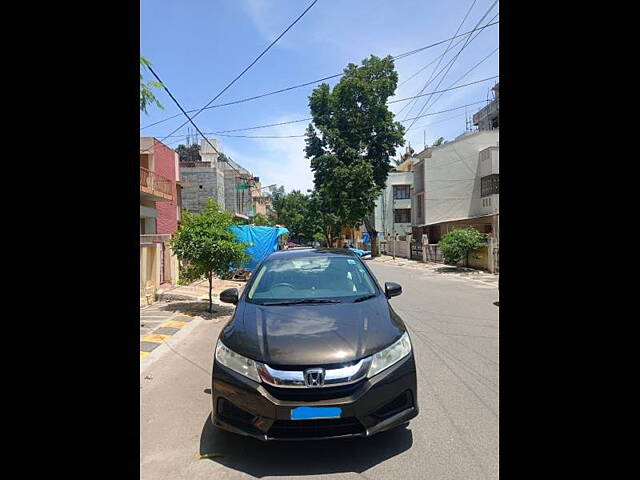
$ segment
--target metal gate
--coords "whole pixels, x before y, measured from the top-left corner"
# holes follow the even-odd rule
[[[440,263],[444,263],[442,252],[437,244],[426,244],[427,250],[427,261],[430,262]]]
[[[415,260],[422,261],[423,246],[422,243],[419,243],[415,242],[417,243],[412,243],[410,247],[410,259]]]

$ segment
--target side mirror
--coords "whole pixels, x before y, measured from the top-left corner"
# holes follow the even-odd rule
[[[238,303],[238,298],[239,296],[237,288],[230,288],[225,290],[220,293],[220,300],[225,303],[230,303],[234,304],[234,305]]]
[[[385,285],[385,294],[387,298],[389,298],[400,295],[402,292],[402,287],[398,284],[394,282],[386,282]]]

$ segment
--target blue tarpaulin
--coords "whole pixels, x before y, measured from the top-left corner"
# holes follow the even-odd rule
[[[230,230],[235,234],[239,241],[248,244],[246,251],[251,257],[246,268],[251,271],[255,270],[258,263],[270,253],[278,249],[278,237],[289,232],[288,228],[280,227],[257,226],[251,225],[240,225],[231,227]]]
[[[357,254],[359,256],[363,256],[371,254],[371,250],[362,250],[354,248],[350,248],[350,250]]]

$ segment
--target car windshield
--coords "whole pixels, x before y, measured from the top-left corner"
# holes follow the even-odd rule
[[[311,257],[279,258],[265,262],[256,273],[255,278],[247,294],[247,300],[253,303],[264,304],[284,303],[286,302],[299,303],[304,300],[311,302],[322,299],[329,299],[339,301],[357,299],[361,297],[375,295],[376,289],[373,280],[358,260],[344,256],[315,256]]]

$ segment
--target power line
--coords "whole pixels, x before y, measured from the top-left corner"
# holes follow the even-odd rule
[[[255,126],[218,131],[204,132],[208,134],[216,134],[221,135],[227,133],[252,130],[271,127],[303,122],[308,121],[313,119],[313,117],[307,117],[301,119]],[[452,90],[461,88],[497,78],[500,76],[495,74],[495,76],[489,77],[439,91],[430,92],[415,96],[398,99],[387,102],[388,104],[397,103],[410,100],[416,98],[437,93],[443,93]],[[179,135],[169,135],[164,137],[165,139],[171,137],[185,137],[184,133]],[[266,139],[271,137],[262,137]],[[259,137],[251,137],[254,138],[261,138]],[[225,136],[231,136],[230,134]]]
[[[442,72],[450,65],[454,62],[457,57],[453,57],[449,61],[435,76],[424,85],[427,86],[434,80],[439,77]],[[481,33],[483,29],[492,24],[489,23],[478,29],[479,31],[469,41],[469,38],[463,39],[455,44],[454,47],[458,45],[464,41],[468,41],[468,45]],[[399,116],[405,108],[411,104],[406,104],[398,113]],[[433,63],[433,62],[438,59],[435,59],[423,68],[425,68],[429,65]],[[495,19],[497,15],[493,17]],[[463,49],[467,46],[465,45]],[[418,95],[417,97],[423,95]],[[407,114],[405,117],[409,115]]]
[[[304,16],[317,2],[319,0],[314,0],[291,24],[258,55],[248,66],[229,83],[203,107],[197,111],[193,117],[194,118],[199,115],[202,111],[214,102],[218,98],[240,78],[264,55]],[[173,131],[171,135],[188,123],[189,122],[185,122]]]
[[[431,82],[435,73],[443,59],[452,47],[453,39],[451,39],[448,46],[439,58],[438,62],[435,68],[433,69],[429,78],[422,88],[417,94],[421,94],[427,87]],[[454,35],[457,35],[477,1],[478,0],[474,0],[468,9],[465,15],[459,25]],[[407,118],[413,109],[412,105],[405,116],[405,120]]]
[[[273,91],[221,104],[207,106],[201,110],[217,108],[247,102],[292,90],[342,76],[345,73],[343,72],[328,76],[311,81],[299,84]],[[395,61],[447,42],[453,38],[464,36],[477,30],[482,30],[490,26],[496,25],[500,21],[496,21],[483,26],[458,35],[411,51],[402,53],[392,57]],[[183,114],[179,113],[174,115],[139,128],[142,130],[176,118]],[[187,110],[188,113],[197,112],[199,109]],[[460,43],[459,41],[456,45]]]
[[[478,100],[480,101],[473,102],[453,108],[440,111],[423,114],[419,116],[399,121],[401,123],[411,121],[417,119],[449,112],[461,109],[466,107],[483,103],[486,103],[486,100]],[[276,136],[278,135],[270,136],[257,136],[235,135],[224,134],[219,132],[204,132],[208,135],[218,135],[226,137],[243,138],[286,138],[303,137],[307,134]],[[313,118],[311,118],[297,120],[288,122],[282,122],[282,124],[286,124],[310,120]],[[187,135],[177,135],[181,139],[170,143],[175,143],[182,140]],[[440,123],[440,121],[434,122],[431,124]],[[243,130],[245,129],[238,129],[235,131]],[[260,127],[251,127],[255,129]]]
[[[194,126],[196,130],[204,139],[219,156],[221,156],[220,152],[217,149],[210,141],[201,131],[189,115],[185,112],[183,108],[177,100],[169,90],[166,85],[154,71],[151,66],[147,66],[147,67],[162,86],[162,87],[167,93],[174,102],[187,118],[190,123]],[[237,169],[228,161],[225,162],[240,175],[245,175]],[[147,151],[153,148],[153,142],[151,146],[144,151]]]
[[[461,80],[467,75],[490,57],[499,50],[499,47],[497,47],[481,60],[472,67],[454,82],[450,85],[450,87],[454,85]],[[432,108],[435,103],[441,98],[444,93],[441,93],[432,103],[429,108]],[[427,111],[429,110],[428,108]]]
[[[446,77],[455,62],[459,57],[466,47],[470,44],[473,40],[470,35],[469,38],[451,61],[447,70],[441,78],[436,87],[436,90],[440,86],[442,82]],[[494,0],[492,4],[486,11],[479,21],[477,22],[476,27],[482,22],[493,8],[497,4],[498,0]],[[429,102],[433,96],[429,96],[429,98],[425,102],[418,113],[418,115],[422,113]],[[415,122],[408,127],[407,132],[411,130]]]

